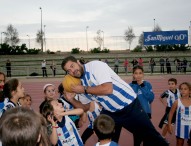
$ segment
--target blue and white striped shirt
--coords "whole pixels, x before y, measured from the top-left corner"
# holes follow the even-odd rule
[[[167,107],[172,107],[173,104],[176,99],[177,101],[178,97],[179,99],[181,95],[180,94],[179,88],[178,90],[177,88],[175,93],[174,93],[170,90],[165,91],[161,96],[161,98],[162,98],[166,97],[167,99]]]
[[[4,106],[8,103],[9,99],[7,98],[5,98],[3,102],[0,102],[0,118],[1,116],[2,115]]]
[[[93,104],[94,102],[94,110],[92,111],[87,111],[88,119],[90,123],[88,126],[89,128],[93,129],[93,124],[95,119],[99,116],[102,109],[101,108],[100,106],[99,108],[98,102],[97,104],[94,100]]]
[[[72,121],[68,116],[64,116],[62,120],[62,122],[57,124],[59,128],[57,128],[58,142],[58,146],[83,146],[83,143],[77,129],[75,125]]]
[[[113,92],[112,94],[104,95],[86,95],[87,98],[92,99],[100,103],[102,107],[106,110],[113,112],[123,109],[123,108],[131,103],[136,97],[136,95],[132,88],[113,71],[106,63],[99,61],[92,61],[84,65],[84,73],[81,79],[83,86],[89,86],[93,87],[105,83],[111,82],[113,85]]]
[[[182,103],[180,98],[179,97],[178,102],[176,117],[176,128],[175,135],[178,137],[185,139],[189,139],[189,135],[191,128],[191,104],[189,107],[185,107]]]

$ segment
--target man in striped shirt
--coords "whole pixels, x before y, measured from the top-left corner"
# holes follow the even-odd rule
[[[118,142],[120,134],[121,128],[123,127],[138,137],[143,141],[145,146],[149,146],[153,145],[158,146],[165,146],[169,145],[161,136],[156,130],[146,114],[142,108],[137,98],[135,93],[132,88],[113,71],[106,63],[99,61],[92,61],[82,65],[76,58],[72,56],[67,56],[63,61],[61,67],[69,74],[74,77],[80,78],[83,84],[81,85],[72,86],[72,91],[79,94],[85,94],[88,99],[94,100],[101,104],[103,108],[101,114],[106,114],[110,116],[114,119],[116,125],[115,129],[115,133],[113,141]],[[82,107],[80,103],[73,98],[70,98],[70,102],[77,107]],[[85,105],[83,108],[86,112],[87,108],[88,109]]]

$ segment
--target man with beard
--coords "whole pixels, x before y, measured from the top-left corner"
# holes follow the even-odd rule
[[[101,114],[106,114],[113,118],[116,124],[115,129],[115,133],[112,141],[118,142],[120,134],[121,128],[123,127],[135,135],[139,139],[138,141],[142,140],[145,146],[149,146],[153,145],[158,146],[167,146],[169,145],[161,136],[156,130],[141,106],[133,89],[112,70],[106,63],[99,61],[91,61],[83,65],[73,56],[68,56],[62,61],[61,67],[69,74],[74,77],[80,78],[82,82],[82,85],[78,85],[72,86],[72,91],[78,94],[85,94],[88,99],[94,100],[98,102],[103,108]],[[76,107],[82,108],[83,106],[77,101],[73,98],[68,98],[72,104]],[[137,146],[141,144],[136,144],[136,140],[134,138],[134,146]],[[84,106],[83,110],[87,110],[86,106]]]

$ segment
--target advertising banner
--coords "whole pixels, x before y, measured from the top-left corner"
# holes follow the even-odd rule
[[[180,31],[164,31],[148,32],[144,32],[144,45],[160,45],[177,44],[188,44],[188,32],[187,30],[184,30]]]

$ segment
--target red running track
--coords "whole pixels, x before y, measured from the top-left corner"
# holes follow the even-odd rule
[[[149,76],[151,75],[146,75],[144,79],[148,81],[152,84],[154,93],[155,93],[155,99],[152,105],[152,122],[158,131],[161,133],[161,129],[158,128],[158,124],[165,111],[165,108],[159,100],[159,98],[160,94],[168,88],[167,82],[169,78],[173,77],[177,79],[178,83],[178,85],[183,82],[187,82],[186,81],[191,83],[191,76],[189,75],[155,75]],[[37,111],[40,104],[43,100],[44,96],[43,91],[43,86],[47,83],[51,83],[58,87],[58,85],[62,82],[62,78],[20,78],[21,83],[22,82],[26,92],[32,96],[33,103],[32,104],[34,110]],[[120,136],[119,145],[122,146],[133,146],[133,138],[131,133],[126,130],[123,129]],[[175,146],[176,144],[176,139],[174,134],[170,136],[168,133],[167,137],[168,141],[169,141],[171,146]],[[95,135],[93,135],[87,142],[85,146],[93,146],[97,141],[97,139]],[[133,77],[129,76],[122,76],[122,77],[126,82],[130,83]],[[80,132],[81,134],[86,127],[88,123],[81,128]],[[185,141],[185,146],[186,146],[186,142]]]

